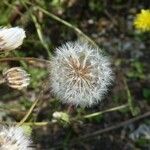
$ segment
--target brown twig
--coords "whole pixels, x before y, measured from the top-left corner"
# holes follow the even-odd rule
[[[0,111],[6,112],[9,113],[14,113],[23,114],[23,116],[26,112],[27,111],[13,109],[7,109],[9,108],[5,109],[7,108],[1,108],[0,106]]]
[[[102,134],[107,132],[112,131],[124,126],[132,123],[142,119],[150,116],[150,111],[148,112],[147,112],[141,115],[130,119],[126,121],[124,121],[116,125],[114,125],[104,129],[96,131],[97,132],[90,133],[83,136],[78,137],[80,138],[74,139],[78,141],[79,140],[88,140],[86,139],[90,138],[94,136],[98,136],[96,135]]]
[[[30,62],[40,62],[46,64],[50,63],[50,61],[48,60],[38,58],[30,57],[8,57],[4,58],[0,58],[0,62],[11,61],[18,61],[22,60]]]

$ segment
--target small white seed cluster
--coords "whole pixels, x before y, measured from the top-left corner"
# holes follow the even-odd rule
[[[112,83],[113,79],[113,77],[109,59],[105,56],[103,54],[101,50],[97,48],[94,48],[87,43],[79,42],[69,42],[56,49],[56,55],[52,58],[50,70],[50,85],[53,93],[64,103],[72,104],[77,106],[79,105],[84,107],[88,107],[98,103],[100,101],[101,101],[108,89],[108,86]]]
[[[0,150],[32,150],[31,146],[31,142],[29,138],[30,137],[27,137],[24,133],[22,128],[20,127],[6,127],[2,126],[4,127],[0,127]]]

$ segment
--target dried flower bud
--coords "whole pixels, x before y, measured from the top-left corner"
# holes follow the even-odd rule
[[[26,71],[19,67],[14,67],[10,69],[9,69],[3,73],[3,74],[5,81],[8,85],[9,86],[12,88],[20,90],[23,89],[23,88],[28,86],[30,81],[30,75],[26,73]]]
[[[30,148],[31,141],[30,140],[24,133],[22,128],[18,127],[0,127],[0,150],[30,150],[33,148]]]
[[[0,31],[0,51],[2,51],[7,50],[7,51],[15,49],[20,46],[23,42],[23,39],[26,37],[25,32],[22,28],[16,27],[12,28],[1,28]]]

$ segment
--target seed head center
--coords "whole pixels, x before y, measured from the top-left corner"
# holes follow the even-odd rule
[[[85,64],[84,63],[79,61],[80,60],[72,59],[71,58],[70,63],[72,70],[72,75],[79,79],[91,80],[90,79],[91,65]]]

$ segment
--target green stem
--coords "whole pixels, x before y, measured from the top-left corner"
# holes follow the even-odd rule
[[[44,92],[47,87],[47,84],[44,82],[42,86],[43,87],[39,95],[38,94],[38,98],[34,101],[32,105],[26,114],[22,119],[17,125],[18,126],[20,126],[28,119],[32,112],[35,107],[43,95]]]
[[[41,43],[47,52],[47,53],[49,57],[50,59],[52,55],[51,54],[49,50],[49,46],[48,45],[45,41],[43,36],[42,29],[35,16],[30,12],[30,15],[35,25],[36,29],[39,39],[41,42]],[[20,1],[26,9],[27,11],[29,9],[24,1],[20,0]]]
[[[32,105],[31,107],[23,119],[18,123],[14,122],[16,123],[12,122],[14,123],[2,122],[0,122],[0,123],[5,124],[18,124],[16,125],[21,126],[23,124],[28,125],[39,126],[43,126],[53,124],[53,122],[25,122],[33,110],[37,103],[39,99],[37,99]],[[73,122],[78,120],[81,119],[91,118],[105,113],[119,110],[124,109],[128,107],[128,104],[126,104],[112,108],[102,111],[91,114],[78,117],[74,118],[72,118],[69,120]]]
[[[23,122],[23,123],[19,125],[19,123],[17,122],[7,122],[3,121],[5,122],[0,121],[0,125],[1,124],[7,125],[5,124],[10,125],[15,125],[19,126],[23,125],[34,126],[44,126],[54,124],[53,122]]]
[[[134,117],[136,114],[136,110],[134,109],[134,105],[133,101],[130,90],[129,89],[127,82],[125,78],[123,78],[124,83],[126,92],[127,92],[127,98],[129,107],[132,114]]]
[[[105,113],[114,111],[123,109],[128,107],[130,105],[127,104],[126,104],[112,108],[102,111],[94,113],[87,115],[83,116],[83,118],[89,118],[93,117],[104,114]]]
[[[17,125],[20,126],[26,121],[32,112],[37,103],[38,103],[39,99],[36,99],[32,105],[29,110],[23,118]]]
[[[49,12],[46,10],[38,6],[32,5],[34,4],[30,2],[26,2],[31,5],[35,8],[40,10],[45,14],[55,20],[59,22],[72,29],[77,33],[83,37],[90,43],[94,46],[97,47],[99,46],[91,39],[91,38],[81,31],[81,30],[70,23],[62,19],[50,12]]]
[[[49,50],[49,46],[48,45],[45,41],[43,36],[42,29],[40,25],[37,21],[37,20],[35,16],[31,14],[32,19],[35,25],[39,39],[40,39],[41,43],[47,52],[47,53],[50,59],[52,55],[51,54]]]

